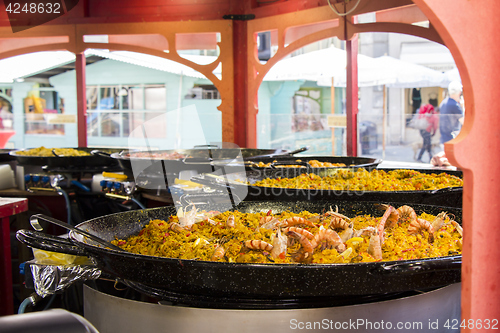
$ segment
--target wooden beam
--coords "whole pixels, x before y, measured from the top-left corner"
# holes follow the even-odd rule
[[[86,74],[85,76],[86,59],[84,53],[77,53],[75,62],[76,78],[77,100],[77,121],[78,143],[78,147],[87,147],[87,116],[86,93]]]
[[[357,147],[358,143],[357,134],[358,127],[357,125],[358,103],[358,67],[357,63],[358,47],[358,38],[356,34],[352,39],[346,41],[347,61],[346,84],[346,110],[347,124],[346,128],[347,154],[349,156],[358,156]]]
[[[247,83],[250,79],[248,72],[248,64],[247,59],[249,51],[247,41],[247,21],[233,20],[233,54],[234,74],[233,78],[234,90],[234,120],[233,124],[234,138],[234,143],[243,148],[256,146],[256,120],[253,119],[256,117],[255,111],[249,109],[249,91],[247,88]]]
[[[500,239],[500,216],[491,213],[496,211],[500,201],[500,189],[497,185],[500,174],[500,169],[496,167],[500,164],[498,125],[500,121],[500,114],[497,107],[497,88],[500,83],[500,45],[498,41],[498,27],[500,23],[500,2],[496,0],[484,0],[480,2],[465,0],[414,0],[438,32],[453,56],[461,77],[465,106],[464,124],[458,136],[445,144],[446,157],[463,172],[463,209],[462,213],[463,235],[462,266],[461,315],[465,325],[461,332],[483,332],[486,327],[481,324],[499,320],[500,316],[500,246],[484,246],[488,244],[497,244]]]

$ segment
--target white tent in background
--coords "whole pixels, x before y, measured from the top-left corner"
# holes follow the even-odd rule
[[[325,82],[325,86],[331,86],[332,78],[334,79],[334,86],[339,87],[346,87],[346,77],[347,55],[346,51],[333,47],[310,52],[293,57],[286,58],[276,63],[269,71],[264,78],[264,81],[284,81],[299,80],[318,81]],[[358,68],[370,68],[374,59],[370,57],[362,55],[358,55]]]
[[[459,72],[457,68],[454,68],[444,73],[445,79],[445,83],[443,86],[443,87],[447,87],[450,82],[453,81],[460,81],[461,83],[461,77]]]
[[[388,56],[383,56],[376,58],[370,58],[370,61],[358,62],[358,86],[362,87],[382,85],[393,88],[418,88],[425,87],[442,86],[445,77],[443,73],[434,70],[427,67],[404,61]],[[331,79],[325,78],[321,78],[316,82],[321,86],[330,86]],[[339,85],[345,86],[345,82],[339,81]]]
[[[346,51],[334,47],[330,47],[281,60],[272,67],[265,77],[264,81],[306,80],[316,82],[321,86],[331,86],[333,80],[335,87],[346,87]],[[405,88],[443,86],[444,74],[427,67],[411,63],[387,56],[374,58],[363,55],[358,55],[358,86],[363,87],[381,85],[397,88]]]
[[[18,79],[31,75],[41,73],[46,71],[75,61],[75,57],[74,53],[67,51],[48,51],[44,52],[38,52],[20,55],[0,60],[0,83],[11,83]]]
[[[0,60],[0,83],[9,83],[55,68],[74,62],[76,57],[73,52],[65,51],[41,51],[12,57]],[[97,56],[104,58],[158,70],[175,74],[199,78],[205,78],[205,76],[193,69],[180,63],[159,57],[135,52],[123,51],[113,51],[89,49],[85,51],[85,56]],[[214,56],[188,55],[182,55],[186,59],[201,65],[212,63],[218,58]],[[217,77],[221,78],[221,64],[213,71]]]

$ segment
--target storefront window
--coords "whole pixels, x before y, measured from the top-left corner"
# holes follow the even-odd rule
[[[35,89],[31,90],[24,99],[25,127],[25,134],[30,134],[65,135],[65,130],[63,121],[56,116],[60,114],[64,113],[64,101],[55,89],[45,84],[39,84]]]
[[[123,85],[87,86],[88,114],[87,112],[88,130],[88,135],[95,137],[128,137],[133,129],[140,125],[149,119],[158,116],[158,112],[149,112],[156,110],[165,112],[166,108],[166,86],[159,84],[139,84],[135,85]],[[164,133],[164,126],[159,126],[159,131],[154,133],[154,136],[161,137]]]
[[[0,91],[0,130],[13,130],[13,123],[12,102],[11,104],[12,98],[12,88],[1,88]]]

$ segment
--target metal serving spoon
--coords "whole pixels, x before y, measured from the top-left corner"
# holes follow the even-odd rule
[[[51,223],[80,234],[91,239],[92,240],[104,246],[117,251],[128,252],[103,239],[89,233],[85,231],[74,227],[64,222],[42,214],[35,214],[30,217],[30,223],[33,228],[38,231],[43,231],[43,227],[40,225],[39,220],[42,220]]]

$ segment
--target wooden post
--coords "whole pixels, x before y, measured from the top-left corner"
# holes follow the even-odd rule
[[[346,41],[347,63],[346,83],[347,81],[346,90],[346,108],[347,124],[346,128],[347,154],[349,156],[357,156],[357,147],[358,143],[357,136],[357,124],[358,102],[358,70],[357,65],[358,43],[358,38],[356,34],[352,39]]]
[[[84,52],[76,54],[75,66],[76,74],[77,103],[77,121],[78,143],[78,147],[87,147],[87,116],[86,93],[86,77],[85,73],[86,61]]]
[[[240,147],[256,147],[256,130],[255,121],[250,120],[255,114],[248,111],[248,94],[247,83],[249,80],[247,58],[248,49],[247,42],[247,21],[241,20],[233,20],[233,53],[234,75],[233,81],[234,87],[234,142]]]
[[[382,142],[383,150],[382,159],[385,159],[386,141],[387,121],[387,88],[385,84],[383,87],[383,131]]]
[[[500,246],[487,246],[497,244],[500,239],[500,217],[496,213],[500,200],[500,188],[497,181],[500,177],[500,169],[496,166],[500,165],[498,125],[500,121],[500,114],[497,107],[498,101],[496,92],[500,83],[500,59],[497,55],[500,50],[497,33],[500,22],[500,1],[484,0],[479,7],[476,2],[465,0],[414,0],[442,37],[451,53],[460,72],[467,113],[460,134],[454,139],[445,144],[446,157],[463,172],[463,207],[462,212],[463,234],[462,267],[461,314],[463,322],[461,332],[484,332],[489,323],[496,323],[500,317]],[[467,29],[463,29],[465,22],[471,22]],[[470,40],[474,40],[474,44],[471,48]]]
[[[335,112],[335,92],[334,81],[334,77],[332,77],[331,82],[331,114],[334,114]],[[332,156],[335,156],[335,129],[333,126],[331,129],[331,133],[332,151]]]

